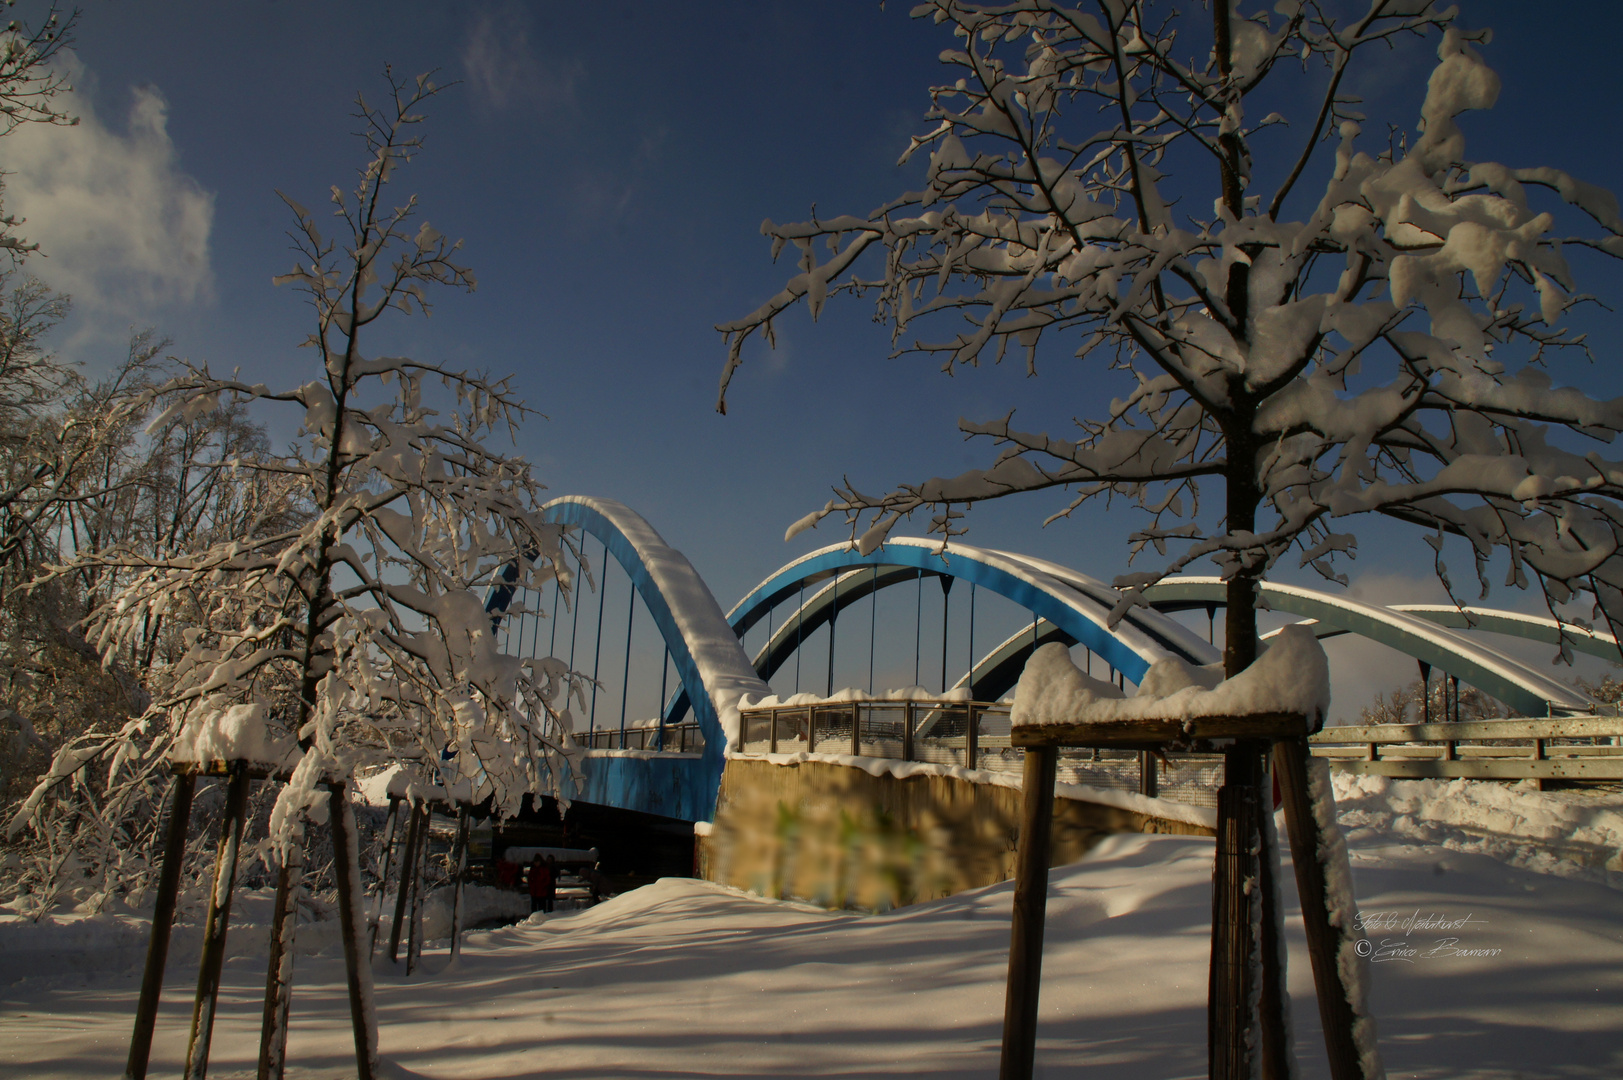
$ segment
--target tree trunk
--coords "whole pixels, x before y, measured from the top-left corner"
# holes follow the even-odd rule
[[[1261,824],[1257,777],[1261,750],[1254,741],[1242,740],[1225,753],[1225,782],[1218,792],[1218,812],[1212,901],[1213,905],[1208,1017],[1209,1077],[1213,1080],[1251,1080],[1260,1041],[1255,1004],[1259,995],[1261,900],[1258,886]]]
[[[1263,862],[1268,861],[1267,881],[1277,876],[1277,849],[1266,845],[1263,815],[1272,812],[1271,792],[1263,789],[1268,773],[1261,767],[1266,745],[1242,741],[1225,754],[1225,784],[1218,799],[1217,862],[1214,873],[1212,964],[1208,1016],[1208,1050],[1212,1077],[1251,1077],[1252,1055],[1271,1080],[1284,1080],[1295,1071],[1288,1033],[1283,944],[1277,933],[1277,913],[1265,892]],[[1232,386],[1236,410],[1223,424],[1229,459],[1226,475],[1226,529],[1231,533],[1254,533],[1262,495],[1256,480],[1257,449],[1252,432],[1255,407],[1239,382]],[[1244,553],[1226,581],[1224,675],[1231,679],[1246,670],[1258,656],[1257,606],[1261,569]],[[1230,308],[1243,325],[1248,300],[1245,268],[1237,263],[1228,283]],[[1228,16],[1220,14],[1225,34]]]
[[[246,761],[232,763],[216,861],[214,881],[206,920],[205,935],[184,1075],[190,1080],[201,1080],[206,1074],[221,971],[250,782]]]
[[[171,807],[143,977],[136,1017],[126,1069],[126,1080],[145,1080],[158,1009],[177,899],[179,880],[185,857],[186,838],[196,781],[195,773],[188,771],[176,774],[173,781]]]
[[[358,1080],[374,1080],[378,1072],[378,1042],[374,995],[370,967],[362,962],[363,930],[363,905],[359,861],[359,836],[345,781],[331,785],[330,818],[334,851],[334,868],[338,886],[339,910],[355,1048]]]
[[[282,854],[270,940],[258,1070],[258,1080],[281,1080],[284,1074],[288,1025],[291,1000],[299,892],[302,885],[303,859],[303,843],[293,843]]]
[[[1261,1073],[1263,1080],[1294,1080],[1296,1073],[1291,1005],[1287,987],[1288,957],[1280,892],[1279,845],[1270,796],[1261,802],[1259,876],[1262,909],[1260,949],[1263,975],[1259,1004],[1262,1036]],[[1265,780],[1261,790],[1271,795],[1271,785]]]

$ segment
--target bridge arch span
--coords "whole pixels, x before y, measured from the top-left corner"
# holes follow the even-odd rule
[[[569,495],[546,503],[541,512],[545,522],[577,528],[597,538],[630,578],[666,644],[682,687],[678,696],[689,704],[706,742],[697,762],[689,755],[627,751],[588,752],[586,774],[575,794],[584,800],[690,820],[710,819],[730,739],[736,736],[737,703],[744,694],[765,695],[771,690],[756,674],[710,590],[685,556],[667,544],[646,520],[624,504],[608,499]]]
[[[768,679],[806,636],[835,617],[838,611],[876,591],[927,576],[965,580],[1004,597],[1032,613],[1041,641],[1062,640],[1087,646],[1131,680],[1137,681],[1152,662],[1171,655],[1195,664],[1208,664],[1219,658],[1215,649],[1177,622],[1153,610],[1133,609],[1112,629],[1108,617],[1119,596],[1108,586],[1073,570],[1017,554],[951,543],[943,554],[939,541],[894,536],[882,547],[864,556],[843,542],[814,551],[782,567],[737,604],[726,618],[741,637],[774,607],[800,593],[802,587],[816,587],[791,618],[786,619],[755,658],[756,671]]]
[[[1350,632],[1388,646],[1466,682],[1527,716],[1557,716],[1592,712],[1596,703],[1576,689],[1494,649],[1447,629],[1444,622],[1465,626],[1464,617],[1447,618],[1441,608],[1404,609],[1366,603],[1346,596],[1308,588],[1266,581],[1261,583],[1262,596],[1271,610],[1293,614],[1313,622],[1316,635],[1323,638]],[[1224,605],[1227,587],[1220,577],[1170,577],[1144,590],[1145,599],[1158,610],[1170,612]],[[1517,619],[1504,612],[1478,611],[1480,617],[1492,617],[1496,630],[1526,624],[1529,638],[1554,627],[1553,621]]]

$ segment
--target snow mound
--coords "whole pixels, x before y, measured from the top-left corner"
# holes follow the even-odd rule
[[[1520,869],[1553,876],[1604,883],[1623,889],[1623,792],[1591,788],[1540,792],[1533,781],[1507,784],[1459,779],[1400,779],[1332,771],[1339,819],[1351,842],[1386,840],[1487,856]]]
[[[526,893],[488,886],[464,885],[463,896],[462,927],[466,929],[520,921],[530,915],[530,901]],[[424,899],[422,914],[424,940],[431,941],[448,939],[451,931],[453,891],[449,886],[430,891]],[[385,911],[393,910],[386,904]]]
[[[1212,668],[1196,668],[1176,658],[1160,659],[1147,671],[1136,695],[1129,698],[1111,684],[1093,679],[1075,666],[1067,646],[1054,642],[1039,648],[1027,664],[1016,688],[1011,720],[1015,726],[1185,719],[1295,712],[1309,717],[1311,731],[1321,727],[1330,702],[1328,664],[1322,648],[1308,626],[1296,625],[1281,629],[1254,664],[1236,677],[1219,682]]]

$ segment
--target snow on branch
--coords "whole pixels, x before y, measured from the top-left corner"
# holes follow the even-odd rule
[[[493,799],[497,813],[514,813],[527,793],[568,796],[567,777],[579,756],[565,704],[580,677],[552,659],[525,660],[503,654],[477,593],[502,566],[517,567],[516,585],[537,590],[554,579],[573,590],[562,556],[575,543],[539,513],[542,488],[527,462],[491,446],[530,414],[508,380],[409,358],[368,356],[361,349],[370,327],[382,317],[428,313],[432,286],[473,290],[473,274],[453,260],[459,245],[419,219],[416,199],[391,197],[389,186],[420,148],[421,108],[440,91],[429,78],[403,82],[390,74],[385,104],[358,103],[366,156],[353,189],[331,193],[338,236],[290,196],[299,265],[276,281],[304,292],[313,311],[307,381],[280,389],[215,375],[206,363],[179,362],[173,377],[132,395],[132,407],[151,415],[154,433],[243,409],[283,409],[301,434],[284,453],[259,450],[215,463],[214,470],[288,493],[230,534],[156,550],[134,543],[81,550],[70,568],[110,585],[87,621],[89,637],[110,656],[166,620],[185,626],[179,652],[151,676],[154,713],[173,735],[173,762],[245,758],[295,776],[273,818],[286,833],[313,807],[315,781],[392,763],[461,800]]]
[[[1374,513],[1468,542],[1483,591],[1494,553],[1507,556],[1513,586],[1537,577],[1554,601],[1587,590],[1610,620],[1623,584],[1623,464],[1603,451],[1623,427],[1623,401],[1553,382],[1545,362],[1589,348],[1563,317],[1585,298],[1563,250],[1574,245],[1623,258],[1623,218],[1611,193],[1553,168],[1472,160],[1458,118],[1495,105],[1501,84],[1476,48],[1489,36],[1460,30],[1451,6],[1373,0],[1359,19],[1342,21],[1324,4],[1287,2],[1247,17],[1225,0],[1184,12],[1150,0],[984,4],[937,0],[915,7],[954,36],[942,58],[958,76],[931,89],[925,128],[903,155],[929,154],[925,184],[868,214],[762,227],[776,253],[791,244],[801,254],[795,277],[753,314],[719,325],[729,352],[720,383],[722,408],[749,339],[802,300],[814,311],[837,293],[870,298],[898,353],[922,353],[951,368],[1016,355],[1095,364],[1126,391],[1068,437],[1018,430],[1011,419],[959,422],[965,434],[993,441],[992,466],[867,496],[848,482],[792,532],[840,514],[861,550],[877,548],[899,522],[923,510],[944,538],[962,531],[961,508],[1014,493],[1066,489],[1062,517],[1101,497],[1130,499],[1152,517],[1133,548],[1182,546],[1167,568],[1120,583],[1134,589],[1195,559],[1214,558],[1227,576],[1256,580],[1290,551],[1330,579],[1357,541],[1338,519]],[[1437,62],[1412,124],[1377,142],[1344,85],[1371,49],[1408,35],[1432,38]]]

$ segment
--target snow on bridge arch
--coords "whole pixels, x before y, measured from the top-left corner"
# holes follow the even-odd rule
[[[708,820],[712,814],[727,747],[737,731],[737,704],[742,694],[766,695],[771,690],[756,674],[712,594],[688,559],[669,545],[639,514],[615,500],[572,496],[552,500],[541,509],[546,522],[580,528],[603,542],[607,551],[624,569],[664,639],[682,686],[678,696],[690,704],[704,738],[704,749],[697,755],[624,750],[587,752],[586,779],[575,795],[582,800],[689,820]]]
[[[1366,603],[1341,594],[1265,581],[1260,586],[1269,609],[1307,619],[1320,639],[1350,632],[1393,648],[1473,686],[1509,706],[1520,715],[1540,717],[1592,713],[1596,702],[1572,687],[1532,667],[1445,627],[1468,625],[1465,617],[1456,608],[1435,606],[1389,607]],[[1223,605],[1227,588],[1220,577],[1169,577],[1143,592],[1152,607],[1168,612]],[[1474,613],[1478,628],[1541,640],[1555,640],[1560,632],[1554,621],[1486,609],[1465,609]],[[1601,655],[1608,644],[1613,658],[1618,654],[1615,640],[1573,629],[1569,633],[1582,638],[1574,647]]]
[[[756,672],[768,679],[794,652],[798,643],[856,601],[884,588],[916,580],[921,575],[965,580],[1005,597],[1034,615],[1040,643],[1052,640],[1084,645],[1135,682],[1155,660],[1171,655],[1200,666],[1221,659],[1217,651],[1175,620],[1152,610],[1130,610],[1115,628],[1108,627],[1108,615],[1120,597],[1111,587],[1076,571],[1033,557],[952,543],[943,554],[939,540],[891,536],[884,546],[864,556],[843,542],[820,549],[787,564],[756,587],[727,616],[740,636],[804,587],[816,587],[796,612],[777,629],[754,659]],[[1030,631],[1006,641],[996,664],[977,663],[971,684],[975,695],[999,696],[1011,687],[1030,645]]]

